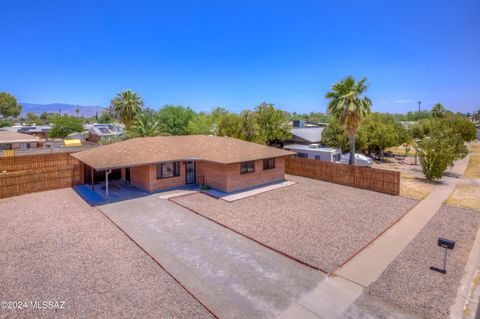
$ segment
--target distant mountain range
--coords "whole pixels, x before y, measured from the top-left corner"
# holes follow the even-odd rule
[[[32,112],[38,115],[44,112],[51,113],[55,113],[62,112],[60,113],[65,114],[76,115],[75,111],[77,108],[80,109],[80,115],[87,117],[95,116],[96,112],[100,115],[102,110],[106,108],[102,106],[90,106],[67,104],[60,103],[46,104],[22,103],[21,104],[23,107],[22,111],[21,116],[25,116],[25,113]]]

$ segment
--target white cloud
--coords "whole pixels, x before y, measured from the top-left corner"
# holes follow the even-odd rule
[[[396,99],[398,100],[394,100],[391,102],[396,103],[404,104],[407,103],[412,103],[417,101],[413,99]]]

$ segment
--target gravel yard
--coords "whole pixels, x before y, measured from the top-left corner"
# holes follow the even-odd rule
[[[449,310],[454,301],[457,291],[475,236],[480,225],[480,213],[473,211],[447,206],[443,206],[415,238],[389,266],[382,274],[379,279],[370,286],[367,291],[371,295],[380,298],[387,302],[404,308],[408,311],[413,311],[426,318],[447,318]],[[456,241],[455,249],[449,252],[446,275],[431,271],[430,266],[442,267],[443,259],[443,250],[437,246],[437,237],[444,237]]]
[[[176,202],[258,241],[326,272],[330,272],[364,247],[417,203],[415,200],[368,191],[296,176],[288,176],[288,179],[298,183],[292,186],[275,190],[230,203],[201,194],[197,194],[171,199]]]
[[[0,318],[53,318],[212,318],[209,312],[95,208],[90,207],[71,189],[64,189],[26,195],[0,200],[0,301],[18,300],[25,301],[65,301],[65,309],[53,310],[0,310]]]

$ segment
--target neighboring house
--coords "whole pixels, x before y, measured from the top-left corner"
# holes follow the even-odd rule
[[[23,149],[36,148],[42,145],[43,141],[39,137],[21,133],[8,131],[0,131],[0,150],[12,150]]]
[[[27,134],[34,136],[36,136],[42,139],[46,139],[48,138],[48,134],[52,127],[49,125],[38,125],[26,126],[22,125],[18,124],[20,125],[15,125],[11,127],[6,127],[0,128],[0,131],[5,131],[22,133]]]
[[[342,153],[340,149],[326,147],[322,147],[318,144],[304,145],[294,144],[292,145],[288,145],[284,147],[287,150],[292,151],[297,153],[295,156],[303,158],[307,158],[325,161],[332,162],[339,162],[341,159]]]
[[[87,141],[95,143],[101,143],[110,140],[118,139],[122,137],[124,130],[123,126],[115,124],[84,124],[84,129],[88,131],[86,139]]]
[[[295,153],[279,149],[227,137],[193,135],[191,136],[165,136],[137,138],[102,146],[72,154],[76,158],[81,162],[81,183],[87,184],[104,181],[107,174],[108,180],[117,179],[122,179],[150,192],[178,187],[188,184],[202,184],[226,192],[231,192],[283,180],[285,173],[285,157]]]
[[[303,144],[308,145],[314,143],[319,143],[321,142],[321,138],[322,132],[324,129],[324,127],[315,127],[301,128],[293,127],[291,133],[292,133],[292,137],[291,138],[288,142],[296,144]]]

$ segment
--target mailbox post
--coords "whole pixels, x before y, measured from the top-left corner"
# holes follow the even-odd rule
[[[444,256],[443,269],[442,269],[435,267],[430,267],[431,270],[442,273],[442,274],[446,274],[446,270],[447,256],[448,250],[453,250],[455,245],[455,241],[447,239],[441,238],[439,238],[438,241],[438,246],[443,248],[445,249],[444,254]]]

